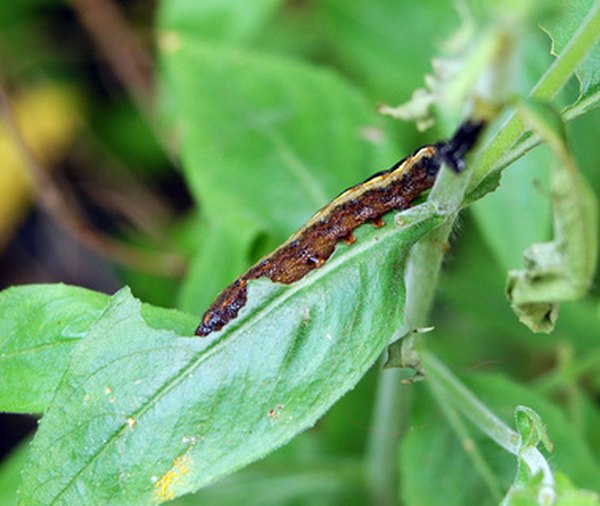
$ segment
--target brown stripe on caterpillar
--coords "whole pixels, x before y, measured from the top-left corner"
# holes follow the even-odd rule
[[[351,232],[368,221],[377,227],[383,226],[382,217],[389,212],[408,209],[416,197],[433,186],[442,162],[458,173],[464,169],[464,156],[475,143],[484,125],[483,121],[468,121],[462,124],[450,141],[422,147],[387,170],[374,174],[365,181],[346,190],[316,213],[303,227],[273,252],[257,263],[222,292],[204,314],[195,334],[205,336],[220,329],[237,316],[239,311],[247,302],[247,281],[266,277],[277,283],[290,284],[301,279],[311,271],[322,266],[330,258],[340,240],[352,245],[355,239]]]

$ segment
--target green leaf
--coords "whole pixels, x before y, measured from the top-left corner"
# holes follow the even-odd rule
[[[518,267],[522,261],[523,250],[533,242],[540,242],[549,239],[552,221],[549,198],[545,192],[548,186],[550,155],[546,149],[536,149],[523,158],[518,160],[506,171],[502,174],[501,191],[496,191],[473,205],[471,209],[480,231],[504,271]]]
[[[243,43],[256,36],[272,13],[283,2],[279,0],[254,0],[250,3],[243,0],[203,0],[199,2],[195,0],[168,0],[160,3],[159,23],[163,32],[174,31],[183,33],[188,37],[200,39],[216,40],[233,44]]]
[[[23,412],[42,412],[53,396],[56,385],[64,370],[70,353],[83,334],[97,318],[109,299],[104,294],[65,285],[29,285],[7,289],[0,293],[0,378],[0,409],[4,411]]]
[[[265,455],[314,423],[334,401],[355,385],[375,360],[403,320],[403,270],[409,247],[441,220],[433,215],[433,206],[425,204],[403,213],[404,226],[396,225],[392,215],[381,229],[367,227],[357,230],[357,244],[341,247],[324,266],[289,287],[261,280],[249,284],[248,302],[237,317],[220,332],[203,339],[183,339],[168,330],[153,330],[141,318],[140,305],[126,290],[118,293],[72,353],[68,367],[37,433],[23,476],[20,503],[31,505],[53,502],[112,503],[163,501],[195,490]]]
[[[587,16],[592,12],[596,0],[564,0],[559,4],[562,10],[562,15],[552,18],[543,24],[544,29],[548,34],[552,42],[551,53],[556,56],[568,45],[574,35],[580,27]],[[590,94],[592,86],[597,86],[600,82],[600,43],[597,43],[583,62],[578,66],[576,74],[580,84],[580,97],[584,97]],[[596,37],[600,34],[600,25],[597,32]]]
[[[217,292],[253,261],[252,247],[257,239],[264,238],[269,245],[276,245],[304,223],[308,217],[346,187],[353,185],[381,167],[376,165],[375,154],[388,149],[384,139],[379,147],[362,138],[360,129],[374,120],[372,108],[360,93],[332,73],[289,61],[194,42],[184,34],[180,34],[180,47],[164,54],[165,68],[181,129],[187,179],[203,211],[209,230],[181,289],[180,302],[182,308],[197,311],[205,309]]]
[[[242,216],[273,236],[278,243],[304,223],[308,217],[342,190],[381,168],[373,165],[374,153],[381,150],[361,135],[361,128],[370,125],[374,118],[372,107],[359,92],[337,76],[328,71],[277,58],[261,56],[250,52],[195,42],[179,32],[177,45],[163,56],[166,77],[169,84],[182,139],[185,174],[193,194],[202,207],[208,222],[221,225],[225,215]]]
[[[552,444],[548,436],[546,428],[539,414],[527,406],[517,406],[515,413],[515,424],[521,437],[521,448],[526,447],[536,447],[540,441],[548,451],[552,451]]]
[[[10,288],[0,292],[0,371],[0,411],[29,413],[44,411],[53,397],[57,385],[67,365],[70,353],[99,316],[109,300],[108,296],[97,292],[67,285],[29,285]],[[144,316],[150,326],[174,328],[183,334],[192,335],[197,319],[176,311],[145,305],[143,309]]]
[[[403,369],[400,376],[403,383],[421,380],[425,378],[425,371],[419,355],[415,349],[415,341],[417,334],[429,332],[434,328],[426,328],[422,329],[415,329],[409,334],[398,339],[387,347],[387,358],[384,364],[384,368],[398,368]]]
[[[326,46],[340,66],[365,85],[376,100],[395,101],[409,97],[412,91],[422,84],[423,75],[430,71],[430,61],[443,37],[459,24],[459,15],[452,3],[438,0],[425,2],[398,2],[394,0],[381,0],[376,2],[365,0],[349,2],[342,0],[321,0],[315,4],[315,14],[323,29]],[[419,20],[419,22],[407,22],[407,20]]]
[[[515,410],[515,424],[520,437],[517,458],[517,473],[509,491],[502,504],[504,506],[510,502],[511,493],[525,486],[537,489],[537,495],[541,504],[551,504],[555,496],[555,480],[548,461],[536,447],[541,441],[549,452],[553,448],[545,426],[540,415],[531,408],[524,406],[518,406]]]
[[[0,506],[15,506],[17,498],[17,490],[20,479],[20,474],[25,462],[29,448],[29,444],[22,444],[14,450],[8,455],[4,457],[0,470]]]
[[[560,115],[546,104],[530,101],[520,104],[520,112],[533,128],[549,145],[556,155],[559,165],[553,170],[551,192],[554,208],[554,237],[552,242],[534,244],[525,251],[525,270],[509,272],[507,292],[513,308],[520,320],[535,332],[549,332],[553,330],[558,311],[558,303],[578,299],[584,295],[592,282],[596,266],[598,243],[598,222],[596,197],[579,172],[574,159],[566,143],[566,136]]]

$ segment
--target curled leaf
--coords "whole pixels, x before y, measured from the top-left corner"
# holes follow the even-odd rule
[[[404,369],[405,377],[403,382],[410,382],[419,381],[425,378],[425,369],[421,360],[420,356],[415,348],[415,338],[420,334],[428,333],[433,330],[433,327],[422,328],[414,329],[407,335],[397,340],[388,346],[387,353],[387,358],[383,368],[397,368]]]
[[[552,332],[558,313],[558,303],[575,300],[585,295],[593,279],[597,255],[597,204],[595,196],[577,169],[575,161],[567,145],[562,121],[557,113],[546,104],[530,101],[521,103],[520,112],[524,118],[543,139],[547,141],[558,159],[552,173],[550,195],[553,205],[554,236],[552,242],[531,245],[525,252],[525,269],[509,271],[507,293],[513,309],[521,321],[535,332]]]

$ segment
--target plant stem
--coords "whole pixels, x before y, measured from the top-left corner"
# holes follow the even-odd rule
[[[462,200],[469,179],[465,173],[458,177],[447,169],[443,169],[430,198],[443,214],[450,213],[448,220],[413,247],[409,258],[406,276],[405,331],[425,325],[434,296],[441,264],[458,206]],[[402,385],[399,370],[382,370],[379,377],[367,454],[367,470],[371,487],[371,503],[379,505],[397,505],[398,489],[398,440],[403,427],[410,402],[406,397],[410,390]]]
[[[461,383],[451,373],[431,352],[424,348],[419,351],[424,364],[427,368],[428,376],[440,386],[446,395],[450,397],[454,405],[460,406],[460,410],[472,423],[486,434],[499,445],[511,453],[517,454],[520,436],[499,419],[484,405]]]
[[[150,116],[150,110],[153,96],[152,67],[152,59],[132,31],[119,7],[118,3],[108,0],[68,0],[78,16],[82,24],[91,36],[99,51],[125,88],[143,116]]]
[[[409,411],[412,401],[409,389],[401,383],[401,372],[396,369],[383,370],[379,375],[373,417],[370,426],[370,432],[367,451],[367,476],[371,494],[371,504],[379,506],[395,506],[398,502],[398,442],[406,421],[406,415]]]
[[[548,100],[555,96],[562,88],[592,48],[597,42],[600,35],[600,2],[596,1],[580,27],[567,44],[533,89],[531,96],[541,100]]]
[[[529,95],[533,98],[544,101],[552,99],[563,87],[597,41],[600,34],[600,2],[596,2],[579,29],[538,82]],[[473,174],[469,189],[470,194],[488,176],[493,172],[499,161],[525,132],[525,126],[518,116],[513,111],[504,125],[480,152],[473,169]]]
[[[444,391],[436,381],[428,381],[428,385],[435,398],[437,403],[443,412],[449,424],[460,440],[463,448],[466,453],[471,459],[476,470],[487,485],[490,492],[496,502],[500,501],[502,497],[501,489],[493,471],[485,460],[478,446],[475,442],[466,423],[454,407]]]
[[[406,278],[406,288],[407,298],[405,308],[406,332],[412,328],[421,327],[426,325],[437,287],[437,283],[444,255],[447,249],[448,241],[469,181],[469,171],[458,176],[443,166],[429,199],[434,202],[439,212],[447,216],[446,221],[413,247],[408,262]]]
[[[500,170],[507,165],[501,163],[502,159],[525,132],[525,125],[513,112],[506,123],[480,152],[472,170],[457,178],[446,170],[442,171],[430,198],[435,202],[440,212],[448,217],[446,222],[413,248],[408,263],[406,281],[405,330],[425,324],[432,304],[445,248],[460,207],[466,192],[472,193],[491,172]],[[381,371],[374,411],[375,418],[368,446],[367,465],[372,487],[372,501],[378,504],[395,504],[397,495],[397,448],[383,435],[397,433],[404,421],[397,411],[400,403],[400,377],[390,371]],[[534,88],[530,96],[542,100],[549,100],[558,93],[595,43],[600,32],[600,3],[596,3],[578,31]],[[466,415],[472,414],[474,423],[499,444],[513,453],[518,451],[519,436],[499,420],[446,371],[433,355],[428,355],[429,363],[438,374],[438,378],[460,399],[467,403]],[[534,448],[532,460],[542,456]],[[531,148],[530,143],[523,146],[526,150]]]
[[[547,462],[539,450],[532,446],[522,447],[520,435],[509,427],[503,422],[471,393],[433,354],[423,347],[420,351],[420,355],[427,370],[428,378],[436,384],[435,388],[439,389],[440,395],[455,407],[460,413],[497,444],[521,459],[528,467],[531,475],[542,472],[544,485],[552,486],[554,482],[551,471]]]
[[[154,91],[153,72],[154,62],[150,54],[138,39],[123,13],[119,2],[112,0],[68,0],[77,15],[81,24],[90,36],[94,44],[123,86],[140,114],[145,120],[165,154],[174,166],[178,166],[178,155],[172,141],[166,137],[160,127],[157,115],[154,109]]]

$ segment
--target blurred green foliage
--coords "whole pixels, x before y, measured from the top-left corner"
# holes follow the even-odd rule
[[[182,173],[195,205],[163,226],[170,240],[191,257],[188,273],[179,285],[123,268],[120,277],[144,300],[200,314],[218,292],[250,264],[285,239],[317,209],[348,186],[392,164],[414,148],[452,133],[445,125],[421,135],[409,124],[398,124],[374,113],[377,102],[405,102],[431,71],[431,59],[441,53],[461,25],[460,10],[444,0],[419,2],[387,0],[252,0],[168,0],[159,4],[156,19],[136,17],[134,5],[129,12],[132,26],[148,31],[152,22],[161,51],[157,76],[168,135],[181,141]],[[507,270],[519,267],[526,246],[549,239],[553,225],[547,179],[554,158],[541,146],[517,161],[503,175],[499,189],[466,210],[452,239],[430,323],[436,328],[426,343],[490,409],[511,426],[515,407],[523,403],[540,413],[555,447],[549,461],[577,487],[600,492],[600,330],[600,305],[597,279],[585,300],[563,305],[555,332],[549,336],[535,335],[517,321],[504,295]],[[222,504],[367,504],[369,488],[361,469],[369,442],[373,402],[380,373],[379,365],[369,372],[355,390],[341,399],[316,426],[270,456],[196,494],[176,500],[183,505]],[[7,63],[3,73],[20,86],[61,79],[77,86],[88,99],[87,134],[105,146],[128,176],[159,186],[174,172],[141,114],[124,97],[99,92],[91,77],[78,66],[79,49],[44,43],[38,25],[67,15],[68,8],[50,0],[0,3],[1,54]],[[390,433],[390,445],[397,445],[398,501],[413,506],[440,504],[495,504],[514,479],[515,459],[477,433],[472,437],[494,474],[495,486],[486,481],[424,383],[401,386],[405,401],[400,440]],[[600,195],[600,151],[597,146],[600,112],[597,108],[568,124],[571,151],[596,195]],[[515,93],[526,94],[551,62],[549,38],[532,22],[520,41],[513,85]],[[23,462],[20,451],[0,469],[0,495],[13,498],[15,477]],[[471,2],[476,23],[489,22],[504,2]],[[573,102],[580,92],[574,79],[557,100],[558,107]],[[585,68],[586,87],[597,85],[589,65]],[[139,232],[121,232],[130,242],[139,243]]]

